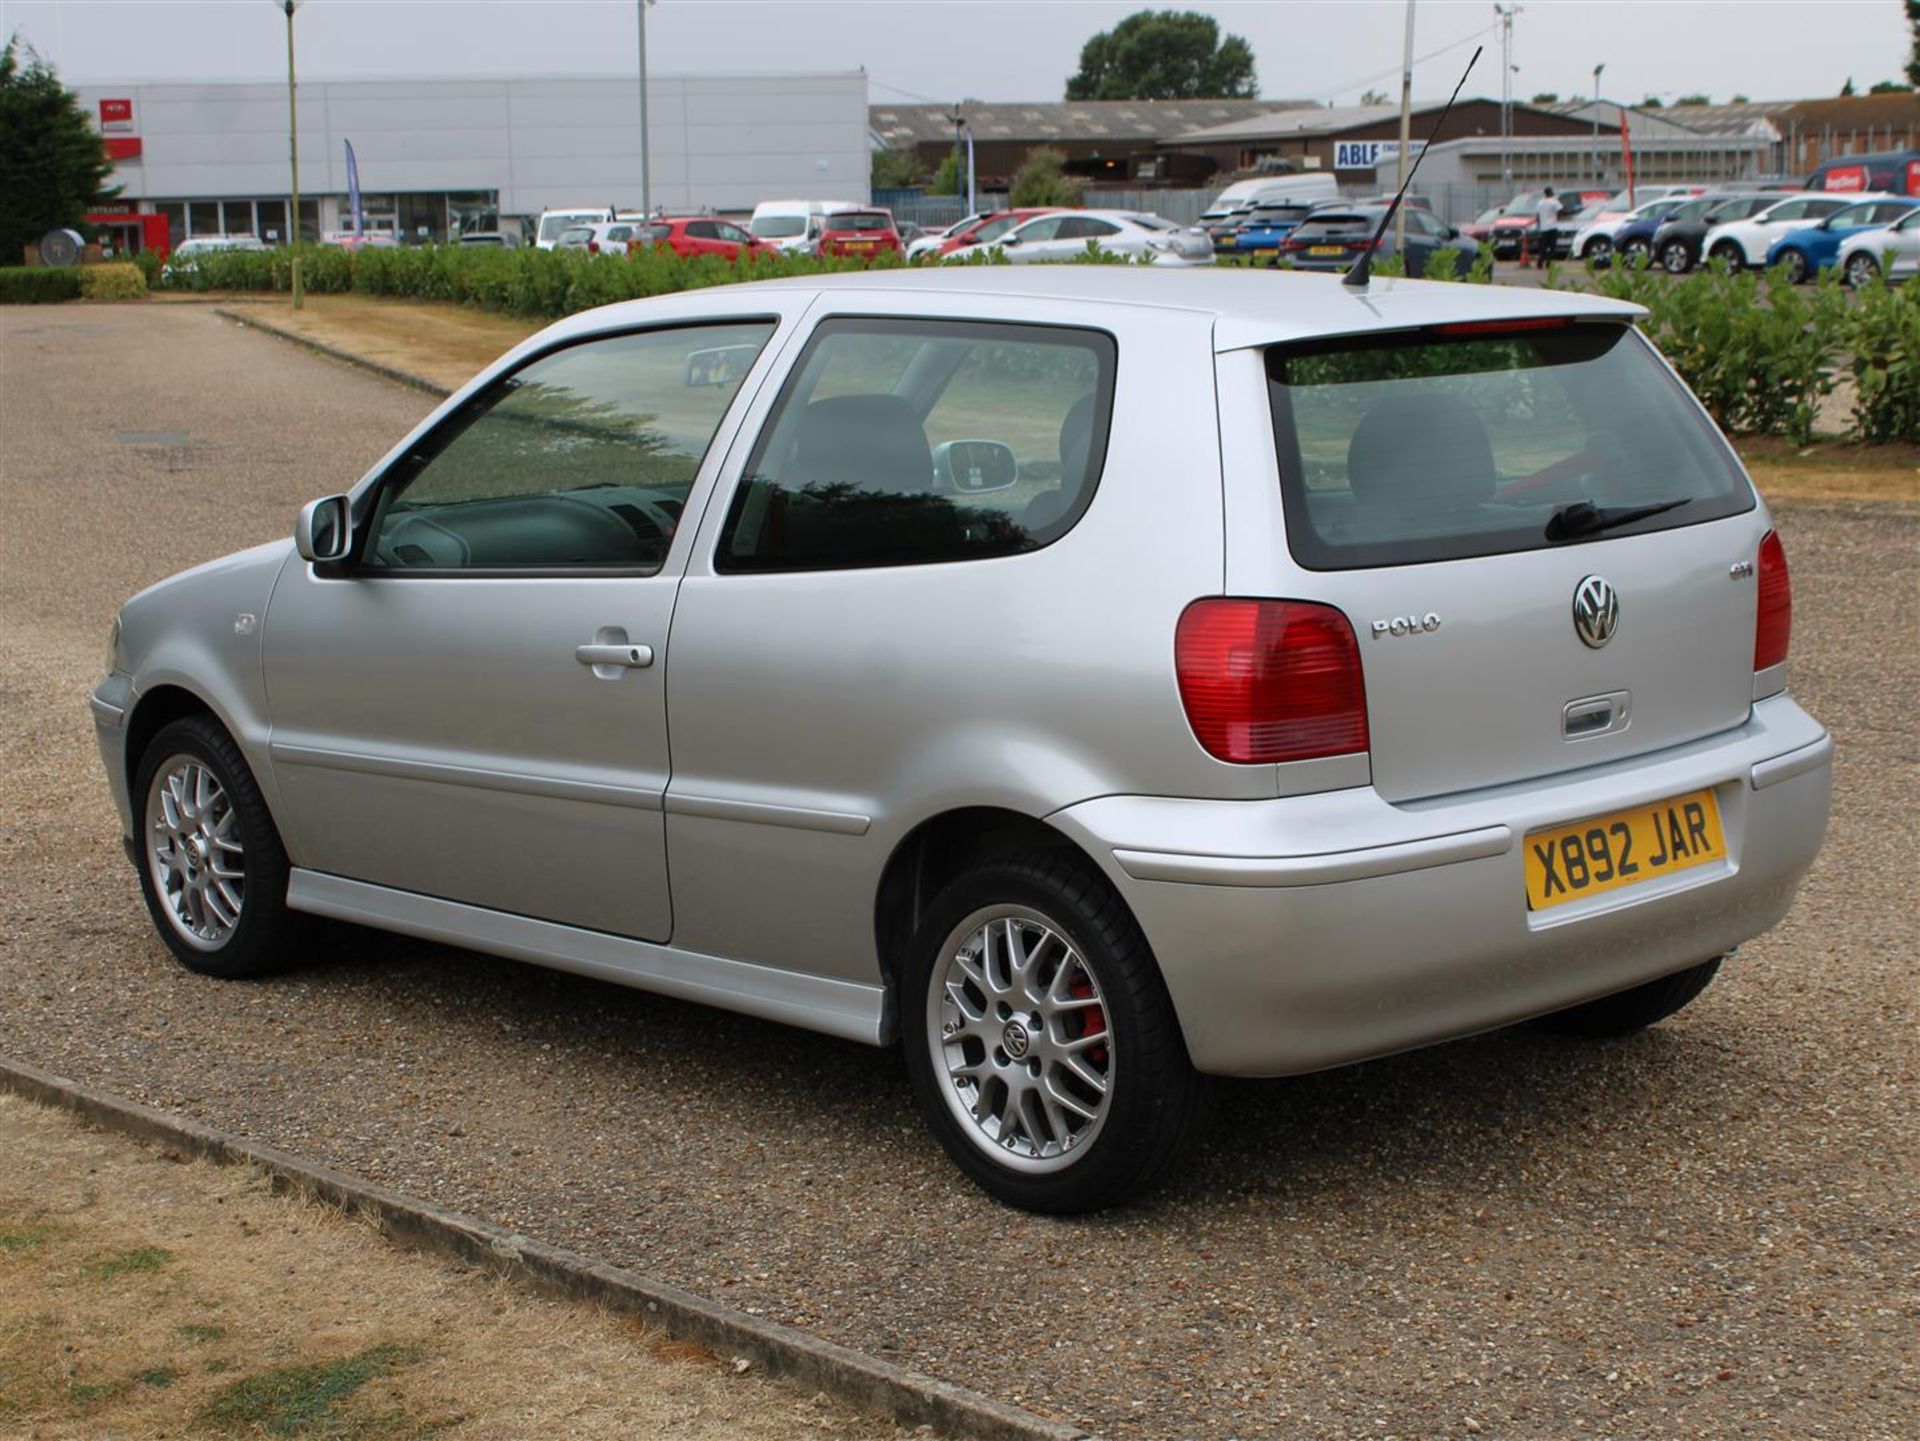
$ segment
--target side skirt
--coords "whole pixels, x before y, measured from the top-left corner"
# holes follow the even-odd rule
[[[297,868],[291,874],[286,904],[292,909],[519,960],[776,1021],[871,1045],[889,1041],[885,988],[757,965],[506,913]]]

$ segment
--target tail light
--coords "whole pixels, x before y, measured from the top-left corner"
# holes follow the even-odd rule
[[[589,240],[586,247],[590,254],[598,254],[600,251],[600,246],[597,240]]]
[[[1776,533],[1769,531],[1761,542],[1758,553],[1758,598],[1753,669],[1760,671],[1779,665],[1787,659],[1790,639],[1792,601],[1790,575],[1783,547]]]
[[[1182,703],[1195,736],[1211,756],[1224,761],[1247,764],[1277,763],[1367,751],[1369,742],[1363,677],[1354,632],[1344,613],[1332,607],[1308,602],[1210,597],[1191,603],[1183,613],[1176,628],[1176,671]]]

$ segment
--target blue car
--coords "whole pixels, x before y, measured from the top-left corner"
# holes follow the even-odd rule
[[[1256,205],[1240,223],[1235,235],[1232,255],[1242,259],[1271,261],[1277,256],[1285,239],[1311,212],[1317,202],[1288,201]]]
[[[1644,268],[1651,263],[1654,253],[1654,237],[1660,226],[1687,207],[1705,210],[1708,206],[1705,198],[1678,194],[1665,203],[1644,209],[1612,233],[1612,255],[1629,268]]]
[[[1784,265],[1792,282],[1799,283],[1836,264],[1842,241],[1859,232],[1894,224],[1920,206],[1920,198],[1902,197],[1865,200],[1833,213],[1817,224],[1788,232],[1768,246],[1766,266]]]

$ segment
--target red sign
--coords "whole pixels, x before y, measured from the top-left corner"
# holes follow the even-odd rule
[[[142,153],[142,139],[138,137],[124,136],[109,136],[104,139],[105,150],[109,159],[118,162],[140,159]]]
[[[103,131],[124,131],[133,129],[133,103],[131,99],[103,99],[98,102],[101,127]]]
[[[1851,166],[1831,169],[1824,178],[1823,188],[1830,191],[1843,192],[1853,192],[1862,191],[1867,188],[1867,173],[1864,167]]]
[[[1907,194],[1913,196],[1920,196],[1920,159],[1908,161],[1907,172]]]

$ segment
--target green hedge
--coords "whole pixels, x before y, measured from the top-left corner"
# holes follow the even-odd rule
[[[44,267],[9,266],[0,268],[0,304],[24,304],[51,303],[75,299],[80,295],[79,271],[72,269],[52,269]]]
[[[1836,268],[1822,272],[1815,282],[1795,286],[1781,269],[1732,273],[1715,263],[1681,280],[1656,271],[1620,267],[1588,273],[1597,293],[1642,305],[1650,312],[1641,325],[1722,428],[1733,433],[1785,434],[1801,445],[1810,440],[1820,402],[1833,391],[1842,368],[1851,368],[1857,391],[1852,433],[1867,441],[1920,440],[1920,284],[1893,289],[1878,281],[1850,297]],[[1568,273],[1557,269],[1546,278],[1549,288],[1569,288]]]
[[[115,301],[145,299],[148,289],[143,272],[137,264],[122,262],[84,266],[78,272],[81,298]]]

